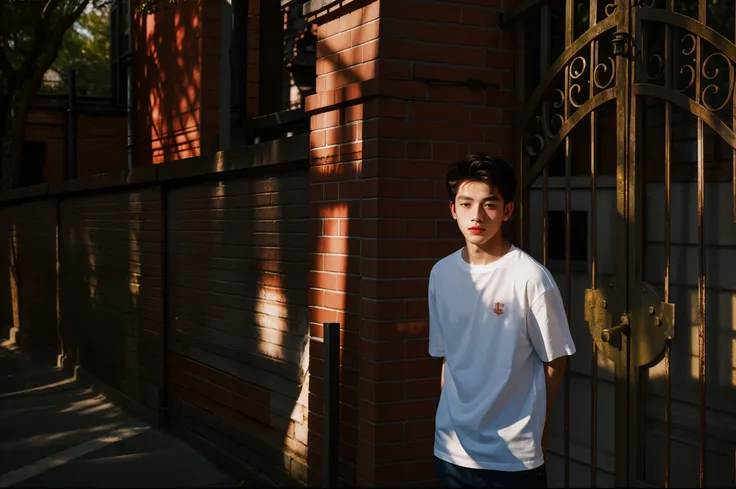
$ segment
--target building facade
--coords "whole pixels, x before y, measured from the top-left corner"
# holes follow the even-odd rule
[[[134,166],[131,170],[31,187],[5,194],[1,216],[8,229],[4,318],[19,336],[59,353],[61,363],[78,364],[143,413],[177,432],[231,470],[278,484],[320,485],[325,476],[326,378],[339,371],[339,456],[331,460],[345,486],[433,486],[432,450],[441,363],[427,355],[427,279],[434,263],[463,244],[449,213],[444,177],[448,164],[469,151],[483,151],[509,159],[520,172],[513,240],[550,268],[562,292],[577,347],[551,421],[548,471],[552,486],[723,486],[736,482],[736,281],[736,245],[734,77],[736,18],[732,4],[711,2],[591,0],[288,0],[188,1],[147,17],[135,16],[132,41]],[[339,323],[341,347],[337,371],[325,362],[324,323]]]

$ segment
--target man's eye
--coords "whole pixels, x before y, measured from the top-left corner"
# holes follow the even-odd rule
[[[462,206],[468,208],[466,207],[470,207],[470,204],[466,203],[461,204]]]

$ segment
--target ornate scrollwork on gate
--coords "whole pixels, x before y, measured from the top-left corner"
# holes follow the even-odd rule
[[[699,104],[712,113],[717,113],[733,102],[736,68],[734,58],[718,48],[716,44],[723,46],[724,42],[733,45],[725,39],[718,39],[719,34],[712,31],[708,32],[710,39],[693,32],[672,29],[672,54],[668,60],[661,48],[666,42],[663,29],[658,32],[661,39],[656,39],[651,44],[659,47],[655,50],[641,52],[639,59],[642,65],[640,82],[659,85],[682,94]],[[668,87],[666,77],[667,70],[671,75]]]
[[[613,1],[612,2],[608,4],[604,7],[604,11],[607,17],[609,17],[615,13],[616,9],[616,3],[617,2]]]
[[[597,63],[591,70],[590,57],[590,46],[588,45],[578,53],[587,52],[572,57],[551,84],[528,125],[525,140],[525,149],[530,156],[538,156],[546,147],[550,139],[555,138],[565,122],[575,111],[581,108],[596,94],[613,87],[616,76],[616,63],[613,57],[609,56]],[[592,93],[590,88],[591,80],[594,87]],[[564,80],[567,75],[567,84]]]
[[[732,100],[734,89],[734,66],[730,59],[722,53],[713,53],[704,59],[701,67],[703,79],[710,81],[703,89],[700,95],[701,103],[709,110],[713,112],[717,112],[723,109]],[[711,61],[720,59],[726,63],[728,76],[727,79],[727,85],[723,102],[719,105],[713,104],[711,97],[718,95],[721,90],[718,83],[722,71],[717,67],[713,67]]]

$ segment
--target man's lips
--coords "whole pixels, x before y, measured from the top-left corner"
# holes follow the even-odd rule
[[[484,230],[483,228],[473,227],[475,228],[469,228],[469,232],[472,234],[481,234],[485,231]]]

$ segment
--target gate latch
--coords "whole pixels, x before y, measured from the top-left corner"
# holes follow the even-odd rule
[[[622,314],[620,318],[620,323],[617,325],[610,328],[604,328],[601,332],[601,340],[609,344],[613,338],[615,334],[622,334],[626,335],[629,331],[630,323],[629,318],[627,314]]]
[[[608,311],[624,307],[624,300],[613,286],[609,289],[587,289],[585,299],[585,319],[588,323],[591,335],[599,350],[612,361],[618,361],[623,347],[627,344],[633,364],[639,367],[649,366],[659,361],[664,350],[666,341],[674,339],[675,329],[675,305],[660,300],[656,290],[645,281],[633,285],[627,311],[620,316],[617,325],[613,315]]]

